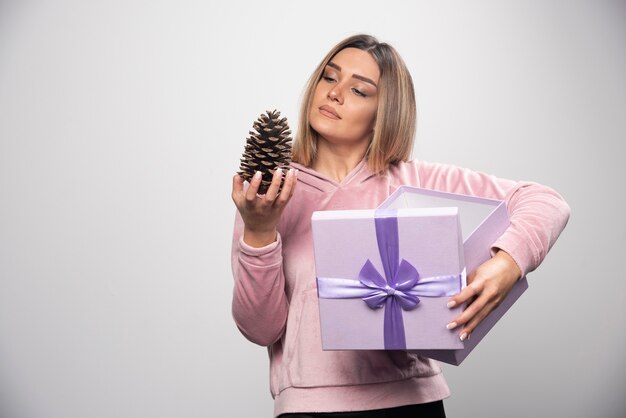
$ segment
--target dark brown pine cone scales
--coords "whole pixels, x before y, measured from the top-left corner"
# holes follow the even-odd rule
[[[280,118],[280,112],[273,110],[261,115],[253,124],[254,131],[250,131],[247,139],[238,174],[249,183],[256,171],[261,171],[262,179],[258,194],[265,194],[271,182],[274,171],[277,167],[289,166],[291,162],[292,148],[292,142],[291,133],[286,118]]]

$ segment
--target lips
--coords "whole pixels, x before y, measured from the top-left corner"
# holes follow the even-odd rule
[[[319,107],[319,111],[324,115],[332,119],[341,119],[341,118],[333,108],[327,105],[322,105],[324,106]]]

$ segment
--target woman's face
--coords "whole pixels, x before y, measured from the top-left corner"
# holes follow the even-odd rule
[[[380,72],[377,64],[369,53],[355,48],[347,48],[342,50],[334,56],[324,70],[323,74],[314,91],[312,104],[309,110],[309,121],[312,128],[324,139],[334,144],[340,145],[362,145],[364,141],[369,142],[374,127],[378,100],[378,84],[380,76]]]

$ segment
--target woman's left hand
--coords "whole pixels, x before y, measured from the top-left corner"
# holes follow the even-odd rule
[[[451,308],[466,302],[470,302],[464,311],[447,325],[448,329],[462,328],[458,335],[462,341],[468,338],[476,327],[492,310],[496,308],[505,297],[521,275],[521,270],[511,256],[503,250],[499,250],[494,256],[480,266],[468,276],[468,285],[458,294],[450,299],[447,306]]]

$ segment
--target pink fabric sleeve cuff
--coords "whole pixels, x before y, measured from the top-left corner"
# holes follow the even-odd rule
[[[239,259],[249,265],[252,265],[258,267],[266,267],[275,265],[282,262],[282,242],[280,234],[277,232],[277,238],[274,242],[263,247],[253,247],[245,243],[243,239],[243,234],[239,239],[239,246],[240,252]]]
[[[500,250],[504,251],[511,256],[519,268],[521,272],[520,278],[523,277],[532,270],[530,266],[535,264],[533,256],[521,246],[516,244],[514,241],[499,239],[492,245],[490,253],[492,257]]]

